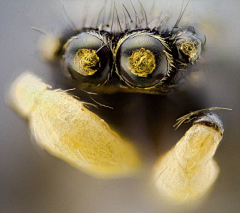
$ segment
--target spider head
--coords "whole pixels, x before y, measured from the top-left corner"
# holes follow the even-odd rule
[[[80,87],[87,90],[89,89],[95,92],[111,93],[118,92],[157,93],[168,93],[172,87],[176,86],[179,77],[188,64],[193,63],[199,58],[201,51],[201,42],[197,37],[193,31],[189,30],[178,32],[166,32],[162,33],[157,30],[147,28],[141,29],[136,29],[129,31],[111,33],[105,30],[94,29],[90,28],[85,28],[76,32],[69,37],[64,37],[60,39],[61,47],[58,51],[55,50],[58,54],[56,58],[61,61],[65,74],[79,83]]]

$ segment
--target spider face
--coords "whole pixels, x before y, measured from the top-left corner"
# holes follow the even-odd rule
[[[200,57],[202,44],[195,33],[189,30],[181,31],[180,29],[168,30],[163,30],[159,28],[152,29],[148,28],[129,30],[127,29],[123,32],[111,32],[106,30],[102,30],[89,28],[85,28],[74,33],[68,38],[60,39],[61,43],[60,48],[58,52],[57,59],[62,61],[63,68],[69,77],[76,80],[79,84],[81,88],[93,90],[99,92],[105,92],[109,87],[113,87],[115,91],[120,91],[146,93],[168,93],[172,87],[176,86],[180,79],[178,75],[186,70],[189,65],[194,63]]]
[[[114,30],[107,24],[93,28],[84,27],[80,29],[73,30],[69,35],[58,38],[50,38],[47,46],[54,51],[48,51],[48,59],[60,62],[66,74],[77,83],[81,89],[85,89],[100,93],[127,92],[165,94],[177,85],[183,73],[187,72],[187,68],[195,63],[200,56],[202,48],[202,43],[192,27],[188,27],[182,31],[178,26],[182,13],[171,31],[161,24],[152,28],[148,26],[148,22],[145,16],[146,26],[142,27],[138,16],[132,28],[126,20],[124,30],[115,9],[119,26],[119,30]],[[76,99],[62,90],[52,90],[38,77],[30,73],[24,73],[13,84],[9,93],[12,105],[18,112],[29,120],[30,129],[37,143],[53,155],[62,159],[85,172],[97,177],[108,178],[128,176],[140,168],[142,161],[134,144],[118,135],[100,118],[85,107],[83,102]],[[195,121],[194,125],[178,143],[165,157],[160,159],[155,170],[156,176],[155,181],[160,188],[173,198],[181,201],[187,198],[191,199],[205,193],[213,183],[218,174],[217,166],[212,159],[218,145],[222,138],[223,130],[221,120],[209,114],[211,108],[190,113],[178,120],[177,127],[184,122]]]

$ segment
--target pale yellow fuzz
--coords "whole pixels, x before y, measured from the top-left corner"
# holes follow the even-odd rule
[[[136,149],[132,144],[122,138],[110,129],[106,122],[84,107],[81,101],[77,100],[62,90],[48,90],[47,85],[41,82],[39,78],[29,73],[23,73],[14,83],[10,90],[10,99],[17,111],[28,118],[30,129],[37,143],[53,155],[58,157],[66,161],[76,167],[95,176],[106,178],[119,177],[125,176],[130,174],[139,168],[140,162]]]
[[[57,53],[60,49],[61,47],[61,43],[59,38],[51,34],[47,34],[49,35],[44,35],[39,41],[38,46],[39,52],[41,56],[45,61],[52,62],[56,59],[57,55]]]
[[[218,145],[222,138],[221,132],[211,127],[206,126],[202,124],[196,124],[191,127],[176,145],[162,157],[158,161],[155,167],[155,177],[156,185],[161,192],[163,194],[175,200],[181,201],[186,201],[198,199],[206,194],[217,178],[219,172],[219,168],[213,158]]]

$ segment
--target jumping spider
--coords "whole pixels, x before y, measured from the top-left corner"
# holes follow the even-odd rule
[[[177,85],[189,66],[193,66],[200,56],[204,42],[199,39],[193,27],[180,28],[179,23],[186,8],[182,11],[176,23],[170,30],[167,26],[167,22],[163,19],[157,26],[151,27],[143,7],[140,2],[144,17],[139,17],[134,7],[135,15],[134,21],[127,8],[123,5],[123,14],[125,18],[122,21],[114,4],[111,15],[105,23],[106,17],[100,12],[96,26],[91,28],[84,26],[80,29],[75,29],[61,37],[47,36],[41,41],[41,53],[45,60],[51,62],[60,62],[65,74],[75,82],[79,88],[87,92],[102,93],[128,92],[154,94],[167,94]],[[13,107],[21,114],[29,119],[31,131],[37,143],[54,155],[65,160],[76,167],[94,176],[108,178],[129,175],[141,165],[141,160],[133,144],[113,132],[105,122],[93,113],[84,107],[84,103],[76,99],[62,90],[52,90],[37,77],[29,73],[25,73],[18,78],[10,89],[10,100]],[[222,137],[223,127],[219,118],[209,110],[215,109],[211,108],[206,110],[202,110],[188,114],[179,120],[178,124],[194,120],[193,126],[171,151],[157,162],[155,177],[157,185],[170,196],[179,200],[184,200],[196,197],[207,191],[217,177],[218,169],[212,158]]]

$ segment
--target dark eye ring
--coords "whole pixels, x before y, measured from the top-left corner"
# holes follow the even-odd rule
[[[149,32],[134,32],[120,39],[117,44],[115,51],[116,65],[117,73],[123,81],[127,84],[132,87],[141,88],[151,88],[161,83],[161,82],[167,74],[170,68],[169,60],[167,52],[169,48],[164,39],[159,35]]]
[[[87,32],[82,32],[68,40],[64,47],[63,61],[63,65],[67,73],[70,73],[71,77],[81,83],[85,83],[97,85],[100,85],[107,81],[111,72],[112,68],[113,61],[112,52],[108,45],[106,41],[108,38],[108,33],[106,32],[102,33],[93,31]]]

